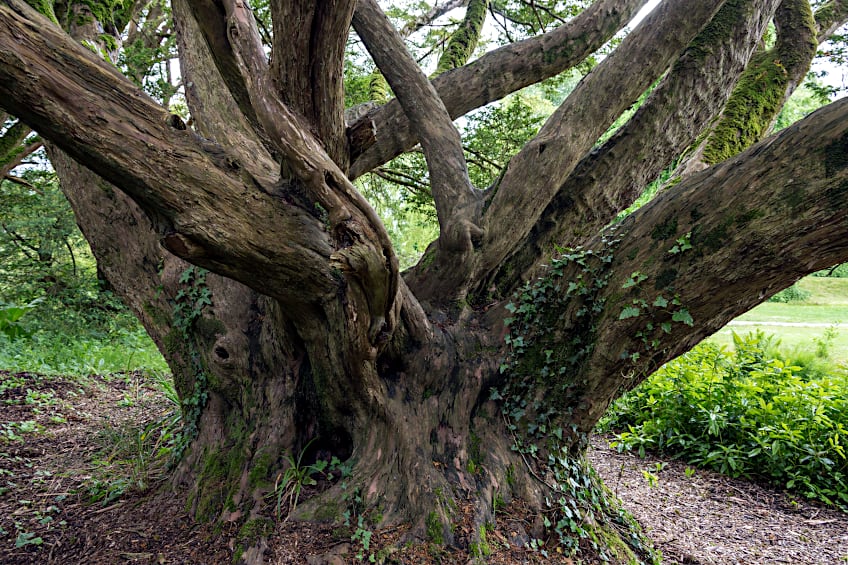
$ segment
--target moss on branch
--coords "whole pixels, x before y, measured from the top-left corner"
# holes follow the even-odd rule
[[[446,48],[439,61],[434,76],[441,74],[447,71],[464,65],[472,55],[477,45],[486,16],[489,0],[470,0],[463,22],[451,37]]]
[[[776,44],[770,49],[760,51],[754,55],[735,88],[717,124],[711,133],[703,152],[704,161],[710,165],[715,164],[731,157],[764,138],[768,133],[786,99],[787,93],[800,78],[804,76],[816,52],[816,25],[809,4],[806,0],[784,1],[778,14],[778,36]]]

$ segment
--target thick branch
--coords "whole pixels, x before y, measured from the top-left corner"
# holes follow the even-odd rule
[[[733,0],[726,3],[675,64],[672,69],[632,118],[605,144],[582,159],[513,256],[508,259],[509,270],[500,269],[494,280],[500,293],[510,293],[526,275],[533,265],[546,260],[554,254],[555,246],[568,247],[576,245],[601,229],[635,201],[647,184],[687,147],[691,144],[712,119],[720,113],[766,28],[780,0]],[[485,289],[492,285],[486,281]]]
[[[591,239],[585,247],[601,250],[603,237],[618,240],[604,296],[604,309],[595,322],[597,330],[593,350],[577,380],[592,383],[575,401],[575,423],[590,426],[604,412],[605,401],[588,408],[582,401],[590,398],[610,399],[622,386],[632,387],[660,365],[682,353],[736,317],[807,274],[848,260],[848,100],[843,99],[818,111],[790,128],[733,158],[688,178],[627,218],[620,227]]]
[[[273,22],[273,43],[270,70],[275,89],[285,104],[304,117],[318,135],[330,155],[344,168],[348,155],[343,114],[344,110],[343,65],[347,37],[353,11],[356,4],[355,0],[334,0],[318,2],[272,0],[271,7]]]
[[[696,3],[679,0],[663,2],[634,30],[610,56],[585,78],[548,120],[539,133],[511,161],[493,196],[484,220],[484,227],[487,231],[482,269],[487,272],[499,264],[521,239],[525,236],[581,158],[621,113],[660,76],[711,19],[723,2],[715,0]],[[511,230],[492,229],[511,224]]]
[[[465,16],[458,28],[451,36],[448,44],[438,62],[435,76],[466,64],[476,48],[486,17],[489,0],[470,0]]]
[[[843,25],[848,21],[848,0],[831,0],[819,8],[815,13],[817,38],[820,43],[832,35]]]
[[[225,0],[224,8],[231,55],[242,78],[250,104],[262,129],[268,135],[269,143],[282,155],[284,171],[291,174],[303,190],[326,211],[336,250],[330,257],[331,265],[344,273],[361,288],[368,302],[367,306],[371,315],[368,336],[372,343],[389,335],[394,327],[398,294],[399,267],[389,237],[378,216],[324,149],[320,141],[312,135],[300,116],[296,115],[277,95],[270,78],[253,16],[245,5],[237,0]]]
[[[575,65],[599,48],[625,25],[646,0],[601,0],[594,3],[570,22],[546,34],[502,47],[487,54],[465,66],[437,77],[433,83],[451,117],[456,118],[510,93],[555,75]],[[414,146],[417,140],[399,103],[392,100],[376,113],[353,125],[350,129],[375,127],[377,131],[376,143],[363,152],[363,148],[351,148],[352,154],[361,154],[351,166],[350,177],[355,178],[381,165]]]
[[[241,111],[218,70],[213,56],[194,16],[193,17],[189,0],[172,0],[172,10],[180,61],[180,70],[185,86],[185,96],[196,131],[206,138],[214,140],[232,154],[237,155],[252,177],[260,180],[262,186],[281,186],[279,164],[275,162],[268,149]]]
[[[816,52],[817,46],[813,16],[807,0],[783,0],[774,18],[778,38],[773,48],[757,54],[741,78],[721,117],[706,140],[702,152],[699,147],[698,158],[703,160],[704,165],[714,164],[733,155],[762,139],[767,135],[786,100],[805,77]]]
[[[302,304],[303,296],[294,297],[290,289],[309,288],[314,299],[335,289],[327,258],[332,252],[321,222],[298,208],[271,196],[272,187],[262,187],[216,145],[195,135],[177,118],[168,114],[117,72],[57,28],[48,25],[27,6],[16,0],[0,5],[0,98],[4,107],[79,161],[125,191],[153,218],[167,248],[185,259],[240,281],[292,305]]]
[[[354,26],[372,57],[391,86],[410,121],[413,130],[419,139],[430,171],[431,187],[442,232],[441,237],[450,246],[465,247],[462,237],[454,238],[460,232],[454,232],[455,225],[462,222],[474,221],[477,213],[474,206],[479,200],[479,196],[471,185],[459,134],[437,92],[408,52],[400,36],[374,0],[360,0],[353,18]]]
[[[265,134],[252,106],[248,84],[234,55],[230,40],[226,14],[226,8],[223,3],[212,0],[197,0],[188,3],[194,14],[195,19],[207,42],[213,58],[221,76],[241,112],[261,138],[265,139]],[[256,65],[265,64],[261,41],[258,46],[252,46],[261,56],[261,61],[255,61]],[[253,57],[260,57],[254,52]]]

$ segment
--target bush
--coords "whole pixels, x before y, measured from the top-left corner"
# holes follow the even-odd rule
[[[771,302],[785,303],[794,302],[802,302],[808,299],[812,293],[799,287],[797,284],[793,284],[793,285],[773,295],[768,301]]]
[[[600,430],[617,430],[615,445],[620,451],[635,449],[642,455],[649,449],[736,477],[758,478],[848,511],[848,461],[844,444],[848,427],[848,378],[844,370],[834,369],[827,374],[803,375],[803,369],[776,353],[776,342],[759,331],[743,337],[734,334],[735,352],[731,354],[713,344],[703,343],[687,354],[669,363],[615,403],[600,424]]]
[[[821,277],[848,278],[848,263],[844,263],[834,267],[814,273],[814,276]]]

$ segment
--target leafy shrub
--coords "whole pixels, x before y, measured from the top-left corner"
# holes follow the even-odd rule
[[[831,268],[816,272],[813,276],[823,277],[848,278],[848,263],[845,263],[838,265]]]
[[[828,375],[805,378],[800,367],[777,355],[774,340],[759,331],[742,337],[734,334],[735,352],[731,354],[713,344],[702,343],[687,354],[667,364],[638,387],[617,401],[600,424],[601,430],[617,430],[615,445],[620,450],[657,451],[736,477],[742,476],[764,480],[848,511],[848,459],[844,445],[848,426],[848,377],[843,370],[833,370]]]
[[[0,332],[6,335],[10,340],[14,340],[32,335],[25,329],[20,320],[25,314],[36,306],[38,299],[25,305],[11,304],[0,302]]]
[[[812,293],[803,289],[796,284],[793,285],[777,293],[768,299],[769,302],[785,303],[794,302],[802,302],[810,298]]]

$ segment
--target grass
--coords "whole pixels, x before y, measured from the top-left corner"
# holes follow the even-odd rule
[[[779,339],[782,347],[790,353],[802,353],[815,345],[815,340],[822,340],[829,326],[834,326],[837,332],[830,345],[830,352],[832,360],[838,363],[848,363],[848,278],[811,277],[800,280],[798,286],[812,294],[806,301],[786,303],[766,302],[737,318],[732,326],[727,326],[712,336],[708,341],[733,349],[732,333],[742,334],[758,329]],[[811,327],[789,326],[779,325],[786,322],[795,323],[818,324]],[[746,322],[764,322],[761,324],[746,324]]]

